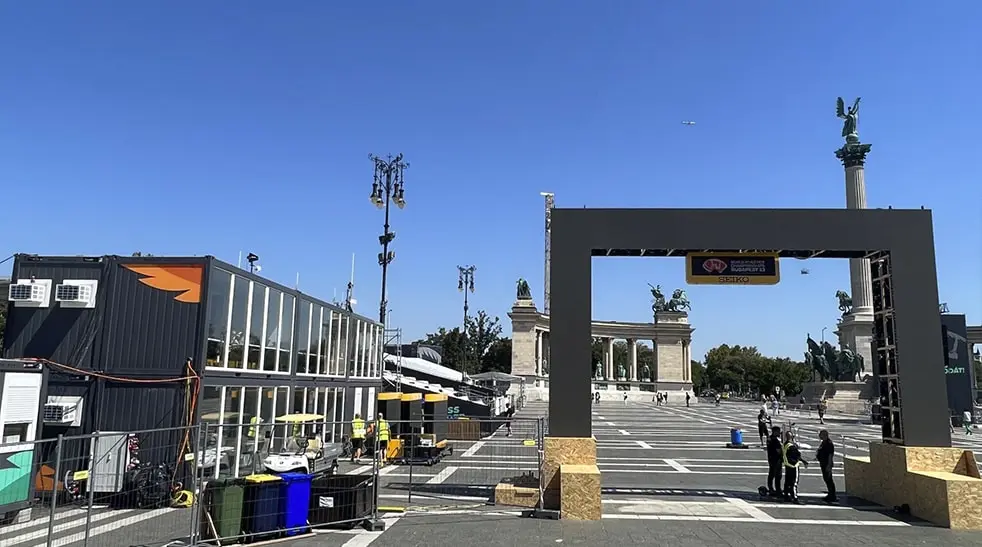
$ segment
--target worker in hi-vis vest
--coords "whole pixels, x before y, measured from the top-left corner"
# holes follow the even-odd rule
[[[785,469],[785,480],[783,496],[786,501],[790,501],[796,504],[800,503],[798,495],[799,469],[801,465],[808,467],[808,462],[803,459],[799,448],[791,431],[786,431],[785,436],[784,445],[782,451],[783,462]]]
[[[378,433],[377,431],[379,458],[382,463],[386,463],[387,453],[387,447],[390,436],[390,425],[384,418],[384,414],[380,413],[378,415]]]
[[[361,418],[360,414],[355,414],[351,424],[352,457],[351,462],[354,463],[356,459],[360,458],[362,454],[364,442],[366,435],[366,428],[364,420]]]
[[[248,429],[247,434],[248,438],[252,439],[256,439],[256,434],[257,424],[261,422],[257,416],[251,417],[249,422],[250,426]]]

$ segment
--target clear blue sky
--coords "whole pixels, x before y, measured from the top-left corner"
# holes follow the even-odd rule
[[[834,115],[835,96],[864,97],[859,133],[873,147],[865,173],[870,207],[928,207],[934,210],[941,299],[976,323],[982,322],[982,189],[979,162],[982,4],[974,2],[813,4],[796,2],[539,1],[486,3],[432,0],[375,2],[90,2],[4,2],[0,8],[0,173],[5,197],[3,256],[16,252],[87,254],[214,254],[233,263],[241,250],[261,254],[265,275],[291,285],[299,271],[302,290],[327,299],[342,291],[355,253],[358,312],[376,315],[380,275],[376,259],[382,214],[370,205],[371,153],[407,154],[407,208],[393,215],[396,257],[390,276],[392,318],[410,338],[461,321],[456,265],[477,264],[477,290],[471,306],[505,317],[519,276],[527,277],[541,304],[543,229],[541,190],[553,191],[562,207],[844,207],[843,169],[833,155],[842,125]],[[849,287],[846,261],[809,261],[810,276],[797,275],[801,262],[786,263],[782,284],[766,288],[690,287],[695,356],[720,342],[755,344],[766,353],[801,357],[806,332],[816,337],[837,318],[834,290]],[[594,279],[594,315],[602,320],[650,320],[648,282],[672,288],[685,285],[681,260],[597,260]]]

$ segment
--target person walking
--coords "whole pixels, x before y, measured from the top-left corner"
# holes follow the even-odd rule
[[[690,407],[690,396],[689,392],[686,392],[685,397],[686,407]]]
[[[380,413],[378,415],[378,429],[377,433],[378,443],[378,453],[379,461],[383,466],[387,461],[387,447],[391,435],[390,424],[384,419],[384,414]]]
[[[781,428],[774,425],[771,429],[771,434],[767,441],[766,450],[768,465],[768,479],[767,486],[768,494],[774,497],[781,495],[782,491],[782,487],[783,447],[781,441]]]
[[[816,459],[819,463],[823,480],[827,489],[827,495],[823,500],[830,503],[837,503],[837,493],[832,472],[835,451],[835,447],[826,429],[822,429],[819,433],[820,444],[816,454]]]
[[[971,411],[967,410],[963,412],[963,423],[965,430],[966,435],[973,435],[973,417]]]
[[[824,419],[827,409],[827,402],[824,397],[819,401],[817,409],[820,421],[820,424],[825,424]]]
[[[798,492],[799,472],[800,466],[808,467],[808,462],[803,459],[798,446],[791,431],[786,431],[784,434],[785,439],[782,454],[785,477],[783,497],[785,501],[791,501],[792,503],[799,504]]]
[[[351,423],[351,431],[352,453],[351,463],[353,463],[361,457],[364,446],[364,441],[367,433],[365,423],[360,414],[356,413]]]
[[[506,409],[502,412],[501,417],[504,418],[507,434],[506,432],[506,437],[510,437],[512,434],[512,419],[515,413],[515,409],[511,406],[510,402],[506,404]]]
[[[625,392],[623,396],[624,407],[628,405],[628,394]]]
[[[771,424],[770,419],[765,410],[761,409],[759,412],[757,419],[758,423],[758,432],[760,440],[760,445],[762,449],[766,449],[766,440],[768,436],[768,429]]]

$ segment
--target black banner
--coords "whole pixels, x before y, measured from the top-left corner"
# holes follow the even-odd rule
[[[974,371],[970,349],[967,339],[966,316],[961,314],[941,314],[944,349],[944,370],[946,378],[947,395],[949,409],[955,412],[959,417],[965,410],[972,411],[974,406],[973,395],[973,389],[975,384]]]

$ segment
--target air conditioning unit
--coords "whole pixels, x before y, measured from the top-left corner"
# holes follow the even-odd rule
[[[80,427],[82,418],[83,398],[75,396],[48,396],[44,407],[43,418],[44,424],[56,424],[74,427]]]
[[[55,286],[55,301],[61,304],[62,307],[71,308],[94,308],[96,304],[96,296],[98,284],[98,280],[64,280],[62,283]]]
[[[10,283],[8,290],[8,300],[13,303],[15,307],[47,308],[50,304],[50,296],[52,280],[48,279],[33,279],[25,280],[18,279],[16,283]]]

